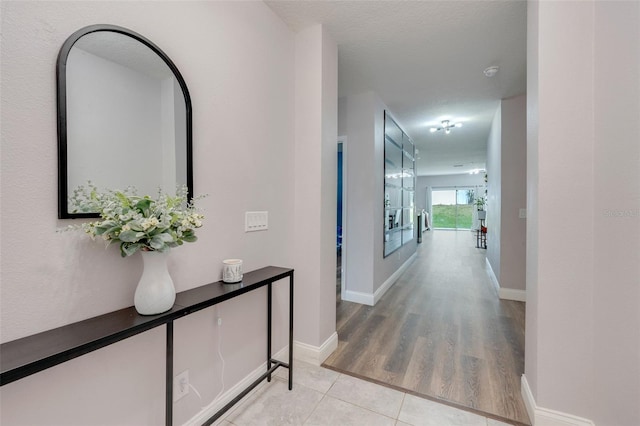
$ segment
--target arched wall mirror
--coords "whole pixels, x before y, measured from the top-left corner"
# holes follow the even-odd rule
[[[172,195],[178,185],[187,185],[190,200],[193,196],[192,125],[191,101],[185,81],[177,68],[161,49],[143,36],[124,28],[111,25],[93,25],[78,30],[67,39],[60,50],[57,63],[59,190],[59,218],[98,217],[98,213],[79,213],[71,211],[68,198],[75,188],[90,181],[100,189],[124,189],[130,186],[136,187],[139,195],[156,195],[159,189]]]

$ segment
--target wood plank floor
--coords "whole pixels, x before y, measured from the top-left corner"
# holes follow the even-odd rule
[[[418,245],[417,258],[407,270],[374,307],[338,300],[337,315],[338,349],[323,363],[326,367],[432,399],[458,406],[516,424],[530,424],[520,392],[520,378],[524,371],[524,339],[525,303],[499,300],[496,290],[488,278],[485,269],[485,250],[475,248],[475,235],[468,231],[425,231],[422,244]]]

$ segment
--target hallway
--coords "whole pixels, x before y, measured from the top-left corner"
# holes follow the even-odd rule
[[[422,244],[418,245],[417,258],[375,307],[338,300],[337,315],[338,349],[323,363],[326,367],[405,391],[512,422],[530,424],[520,394],[520,377],[524,371],[524,337],[525,303],[499,300],[495,289],[485,271],[485,250],[475,248],[475,234],[467,231],[434,231],[424,232]]]

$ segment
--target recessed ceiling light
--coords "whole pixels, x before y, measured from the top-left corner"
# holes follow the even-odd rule
[[[498,72],[499,71],[499,67],[497,66],[491,66],[487,68],[483,71],[483,72],[485,76],[490,78],[491,77],[495,76]]]

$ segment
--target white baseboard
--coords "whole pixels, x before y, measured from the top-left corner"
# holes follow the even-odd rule
[[[537,406],[529,385],[524,374],[523,373],[521,380],[521,392],[528,414],[533,426],[596,426],[591,420],[545,408]]]
[[[487,275],[488,275],[490,280],[498,293],[500,290],[500,286],[496,276],[488,259],[489,258],[485,258]]]
[[[338,345],[338,337],[337,332],[335,332],[319,347],[296,341],[294,341],[294,359],[320,366],[336,349]]]
[[[363,304],[370,306],[374,306],[405,271],[410,265],[413,260],[417,257],[417,253],[414,253],[411,257],[404,262],[402,266],[391,275],[373,294],[347,290],[344,293],[343,300],[356,303]]]
[[[244,390],[248,386],[260,377],[267,370],[266,361],[235,385],[224,393],[217,399],[212,402],[184,424],[184,426],[197,426],[201,425],[214,415],[218,411]],[[300,342],[294,341],[294,359],[313,364],[320,365],[337,347],[338,337],[335,331],[320,347],[316,347],[306,344]],[[273,358],[288,363],[288,345],[287,345],[272,356]],[[222,420],[220,419],[214,424],[217,424]]]
[[[416,258],[418,253],[415,253],[407,259],[400,268],[393,273],[375,292],[373,296],[373,306],[377,303],[388,290],[399,278]]]
[[[265,362],[254,370],[243,379],[221,395],[221,396],[212,402],[184,424],[186,426],[198,426],[203,424],[217,412],[239,394],[247,387],[261,376],[267,369],[267,363]],[[276,353],[273,358],[281,360],[288,360],[288,344],[286,347]],[[219,423],[222,419],[219,419],[215,424]]]
[[[531,422],[532,422],[532,426],[535,426],[535,415],[536,403],[526,378],[524,374],[522,374],[521,379],[521,395],[523,399],[527,413]]]
[[[496,289],[498,293],[499,298],[505,300],[512,300],[517,301],[526,302],[526,290],[515,289],[505,288],[501,288],[497,278],[488,259],[489,258],[485,258],[486,264],[486,270],[490,280]]]
[[[368,293],[357,292],[357,291],[346,290],[342,298],[345,301],[373,306],[374,304],[374,297],[372,294]]]
[[[517,301],[526,302],[526,290],[514,289],[504,288],[500,288],[498,292],[500,299]]]

